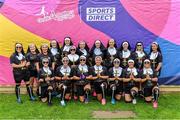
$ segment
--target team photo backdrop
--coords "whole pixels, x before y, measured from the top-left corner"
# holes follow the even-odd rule
[[[13,85],[14,83],[11,66],[9,60],[10,55],[14,52],[14,45],[16,42],[20,42],[24,45],[24,49],[27,49],[28,44],[35,43],[38,47],[43,43],[49,43],[52,39],[56,39],[59,43],[63,44],[63,40],[65,36],[70,36],[76,46],[80,40],[85,40],[88,44],[91,47],[95,40],[100,39],[105,46],[110,38],[112,38],[116,40],[118,47],[124,40],[128,40],[133,48],[137,41],[143,41],[145,49],[149,54],[150,44],[154,41],[158,42],[161,48],[163,56],[163,65],[159,83],[163,85],[180,85],[180,0],[106,0],[0,0],[0,85]]]

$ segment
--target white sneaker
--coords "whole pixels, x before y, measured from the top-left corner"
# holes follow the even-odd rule
[[[134,104],[138,103],[137,102],[136,99],[133,99],[132,102]]]

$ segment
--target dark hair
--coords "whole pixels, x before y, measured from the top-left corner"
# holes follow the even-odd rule
[[[161,50],[159,44],[152,43],[151,45],[150,52],[152,52],[152,44],[155,44],[157,46],[157,50],[160,54],[161,52]]]
[[[131,47],[129,42],[127,41],[123,41],[121,44],[121,45],[119,49],[121,52],[123,49],[123,43],[126,42],[128,43],[128,49],[131,50]]]
[[[19,44],[22,46],[22,51],[21,52],[24,56],[25,54],[22,43],[15,43],[15,53],[18,57],[18,52],[16,50],[16,45]]]
[[[117,48],[117,45],[115,40],[113,38],[114,42],[114,47]],[[108,49],[109,45],[109,41],[112,39],[108,40],[107,47]]]
[[[72,38],[68,36],[64,38],[64,42],[62,47],[66,46],[65,45],[65,39],[68,38],[70,39],[70,45],[73,45],[73,43],[71,39]]]
[[[39,52],[39,51],[36,45],[35,46],[35,51],[37,55]],[[30,48],[29,45],[26,53],[30,53],[31,51],[30,52]]]
[[[56,41],[56,47],[58,51],[59,53],[60,51],[60,49],[58,41],[55,39],[51,39],[54,41]],[[52,48],[51,41],[50,43],[50,48]]]
[[[89,49],[89,48],[86,42],[84,41],[83,41],[85,44],[85,49],[88,53]],[[79,45],[80,47],[80,42],[82,42],[81,40],[78,44],[78,49],[80,49],[80,48]]]

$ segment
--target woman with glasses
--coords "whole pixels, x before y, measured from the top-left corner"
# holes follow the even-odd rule
[[[121,45],[121,46],[118,52],[118,58],[119,58],[121,62],[121,66],[123,69],[128,67],[128,60],[131,59],[132,56],[131,47],[128,41],[124,41]]]
[[[110,79],[109,83],[109,87],[112,93],[111,99],[111,103],[114,104],[115,104],[116,100],[118,100],[118,102],[121,98],[123,91],[123,70],[120,66],[120,60],[117,58],[113,60],[113,65],[114,65],[113,67],[109,69],[109,81]]]
[[[117,48],[117,47],[116,43],[114,39],[110,39],[108,42],[106,54],[106,60],[105,65],[107,68],[108,69],[112,67],[113,67],[113,60],[118,57],[118,52],[116,48]]]
[[[34,101],[36,99],[33,96],[33,92],[29,82],[29,71],[27,69],[27,65],[28,67],[25,55],[22,44],[20,43],[16,43],[15,46],[15,51],[10,57],[10,63],[12,66],[13,70],[13,74],[15,81],[16,85],[15,87],[15,91],[17,99],[18,104],[19,103],[23,103],[22,102],[20,95],[20,89],[21,81],[24,80],[24,82],[25,82],[28,94],[29,94],[30,100]]]
[[[138,93],[139,83],[141,79],[139,78],[139,74],[137,69],[135,68],[134,63],[135,65],[134,60],[130,59],[129,61],[128,59],[128,66],[123,72],[123,82],[124,86],[125,98],[125,102],[129,103],[132,102],[134,104],[136,104],[136,98]]]
[[[48,58],[44,58],[43,57],[42,62],[43,67],[40,69],[38,77],[39,83],[39,95],[41,96],[41,100],[43,103],[47,101],[48,101],[48,105],[52,105],[52,94],[53,90],[54,76],[53,70],[49,67],[49,62]]]
[[[157,71],[154,71],[151,67],[151,63],[149,59],[145,59],[144,62],[143,70],[142,71],[141,75],[142,81],[141,79],[144,95],[145,101],[149,103],[150,102],[153,100],[153,107],[156,108],[158,107],[158,103],[159,91],[158,85],[157,81],[158,83],[158,78],[156,72]]]
[[[162,64],[163,57],[162,56],[160,47],[158,43],[157,42],[153,42],[151,45],[150,54],[149,53],[149,58],[152,64],[151,67],[152,65],[152,67],[156,72],[159,77],[160,75]]]
[[[73,45],[70,49],[70,54],[67,56],[69,60],[69,64],[71,65],[71,68],[76,68],[79,63],[79,56],[80,55],[76,54],[76,47],[74,46]]]
[[[78,80],[75,83],[75,84],[77,87],[77,91],[79,98],[80,102],[83,102],[88,103],[89,101],[89,93],[91,89],[91,87],[89,82],[88,80],[92,77],[89,75],[90,71],[89,66],[86,65],[86,60],[87,60],[85,56],[81,55],[83,56],[80,56],[80,63],[77,68],[74,75],[75,75],[73,79]]]
[[[143,61],[147,58],[147,54],[144,50],[143,43],[141,42],[137,42],[135,48],[134,52],[132,53],[132,57],[135,61],[135,67],[140,71],[143,67]]]
[[[98,102],[99,100],[103,106],[104,105],[106,104],[106,98],[105,98],[107,87],[107,81],[108,77],[107,68],[101,65],[102,63],[102,57],[100,56],[96,56],[95,59],[95,65],[91,67],[91,70],[92,80],[94,80],[94,88],[97,95]]]
[[[61,94],[60,100],[60,104],[63,106],[65,106],[66,105],[65,100],[67,100],[67,101],[71,99],[71,89],[72,85],[71,82],[74,72],[68,64],[69,64],[69,60],[68,57],[64,57],[62,60],[63,65],[58,67],[56,70],[55,75],[55,80],[58,81],[59,81],[59,83],[58,88]]]

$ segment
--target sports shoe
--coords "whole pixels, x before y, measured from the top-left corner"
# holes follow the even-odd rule
[[[114,98],[111,99],[111,104],[115,104],[115,102],[116,102]]]
[[[22,104],[22,101],[19,97],[17,100],[18,103]]]
[[[75,94],[74,96],[74,100],[78,100],[78,98]]]
[[[62,106],[66,106],[66,105],[64,100],[61,100],[60,103]]]
[[[52,102],[48,102],[48,106],[52,106]]]
[[[87,104],[89,103],[89,99],[87,98],[85,98],[85,102],[84,100],[85,104]]]
[[[36,101],[36,99],[33,95],[30,99],[30,101]]]
[[[97,95],[95,91],[93,93],[94,98],[95,97],[97,96]]]
[[[106,99],[103,98],[101,101],[101,104],[104,105],[106,104]]]
[[[134,104],[138,103],[137,102],[136,99],[133,99],[132,102]]]
[[[155,108],[155,110],[158,106],[158,105],[157,101],[154,101],[153,104],[153,108]]]

